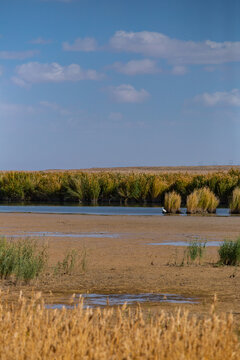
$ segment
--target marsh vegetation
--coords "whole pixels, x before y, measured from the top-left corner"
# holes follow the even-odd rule
[[[170,206],[174,213],[176,210],[176,198],[178,206],[180,195],[182,205],[186,205],[188,199],[188,205],[189,211],[194,211],[203,208],[203,211],[214,212],[219,200],[221,205],[228,205],[231,201],[231,212],[240,212],[240,198],[239,194],[240,178],[240,171],[236,170],[231,170],[227,173],[223,172],[204,174],[206,175],[195,175],[188,173],[163,173],[159,175],[143,173],[128,173],[128,174],[109,172],[96,173],[80,172],[6,172],[0,174],[0,201],[17,202],[25,201],[58,202],[74,202],[91,204],[102,203],[119,203],[126,204],[137,203],[141,204],[148,203],[164,204],[165,194],[172,194],[172,200],[174,194],[174,206]],[[211,201],[206,203],[207,197]]]

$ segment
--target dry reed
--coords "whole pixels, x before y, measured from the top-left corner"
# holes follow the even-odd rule
[[[40,294],[34,295],[32,299],[28,301],[20,294],[18,304],[9,304],[2,300],[0,307],[0,352],[2,360],[34,360],[38,359],[47,360],[60,359],[64,360],[81,359],[94,359],[98,360],[119,359],[152,359],[171,360],[175,359],[188,360],[220,360],[227,359],[238,360],[240,356],[240,350],[239,341],[233,325],[233,318],[231,314],[218,316],[213,312],[205,318],[190,317],[187,311],[177,311],[173,314],[163,311],[153,316],[145,316],[140,307],[131,310],[125,305],[120,308],[92,309],[84,310],[81,303],[73,309],[51,310],[46,308]]]
[[[235,188],[233,192],[232,197],[230,204],[230,209],[231,213],[240,213],[240,188],[238,187],[236,188]]]
[[[180,212],[181,200],[181,196],[174,191],[165,194],[164,205],[165,208],[168,213],[178,213]]]
[[[200,189],[194,190],[194,192],[187,197],[187,212],[190,213],[204,213],[209,212],[207,213],[212,213],[216,212],[216,209],[219,203],[218,199],[210,189],[206,187]]]

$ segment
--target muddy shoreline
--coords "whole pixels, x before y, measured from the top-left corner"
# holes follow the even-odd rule
[[[217,311],[232,312],[236,318],[240,319],[240,269],[232,267],[216,267],[217,256],[217,247],[209,247],[201,264],[188,265],[180,266],[184,253],[184,247],[162,246],[151,246],[147,244],[175,241],[188,241],[196,237],[210,241],[229,239],[234,239],[240,235],[240,223],[238,218],[196,217],[181,217],[173,216],[167,217],[133,216],[73,215],[47,214],[0,214],[0,236],[6,235],[10,236],[22,232],[55,232],[69,234],[83,234],[82,237],[37,237],[39,242],[47,242],[49,247],[49,265],[53,266],[58,260],[62,260],[68,250],[73,249],[86,249],[86,272],[80,270],[74,274],[56,277],[46,275],[31,285],[15,285],[8,281],[1,281],[1,289],[9,291],[9,299],[13,299],[21,289],[26,293],[33,290],[41,291],[48,302],[50,298],[56,302],[63,298],[70,298],[72,293],[134,294],[147,293],[164,293],[175,294],[199,299],[198,304],[186,304],[180,306],[189,308],[191,312],[202,314],[208,312],[215,293],[218,299]],[[154,311],[161,309],[174,309],[178,304],[161,303],[155,304],[150,308]],[[88,233],[100,233],[104,235],[99,238],[84,236]],[[104,233],[110,235],[119,235],[116,237],[105,237]]]

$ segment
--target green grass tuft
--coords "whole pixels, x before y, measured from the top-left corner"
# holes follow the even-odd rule
[[[30,239],[19,240],[15,242],[8,241],[4,238],[0,238],[0,276],[2,279],[6,279],[12,276],[17,280],[15,281],[23,280],[27,282],[39,276],[43,270],[46,264],[47,260],[47,254],[46,247],[44,246],[40,248],[34,240]]]
[[[220,263],[224,265],[230,265],[235,266],[240,264],[240,236],[238,239],[234,241],[226,240],[224,242],[220,247],[218,251],[220,258]]]

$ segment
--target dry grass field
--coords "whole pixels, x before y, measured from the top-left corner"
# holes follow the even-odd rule
[[[116,309],[111,308],[91,310],[92,309],[83,310],[81,303],[72,310],[47,310],[41,300],[40,294],[36,294],[28,301],[20,295],[18,302],[11,306],[6,302],[2,302],[0,306],[0,349],[1,359],[32,360],[40,359],[44,360],[63,359],[61,360],[86,359],[106,360],[113,359],[127,359],[198,360],[202,359],[209,360],[220,360],[227,359],[238,360],[240,356],[240,349],[238,337],[233,325],[233,319],[231,315],[218,317],[214,312],[214,304],[210,315],[201,319],[195,316],[190,317],[187,311],[177,311],[173,314],[163,311],[154,316],[150,311],[145,317],[139,306],[132,310],[125,305]]]
[[[151,174],[172,173],[181,173],[200,174],[205,174],[217,172],[222,172],[226,173],[232,169],[236,170],[240,170],[240,165],[214,165],[204,166],[198,165],[200,166],[150,166],[128,167],[113,167],[99,168],[77,169],[62,170],[60,169],[49,169],[43,171],[50,172],[63,172],[67,171],[72,172],[76,172],[80,171],[92,173],[110,172],[111,173],[121,173],[125,174],[130,173],[147,173]]]

